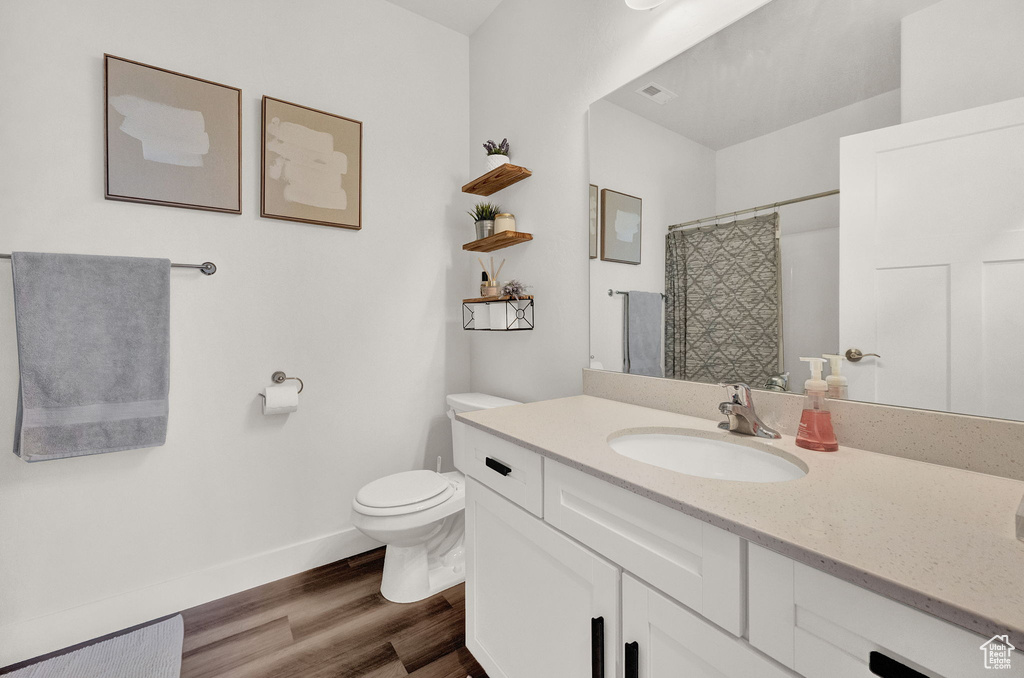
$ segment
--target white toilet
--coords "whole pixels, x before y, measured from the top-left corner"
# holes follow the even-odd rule
[[[465,580],[464,530],[465,482],[463,474],[457,471],[441,474],[426,469],[393,474],[369,483],[360,489],[353,501],[352,523],[365,534],[387,545],[381,592],[386,599],[400,603],[416,602]],[[479,393],[448,395],[448,415],[452,419],[454,444],[459,445],[458,427],[454,419],[455,413],[519,404],[515,401]]]

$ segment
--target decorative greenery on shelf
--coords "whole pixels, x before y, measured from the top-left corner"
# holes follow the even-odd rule
[[[477,204],[473,210],[466,212],[476,221],[493,221],[497,214],[501,213],[501,206],[486,202],[482,202]]]
[[[501,296],[508,296],[518,300],[521,297],[526,296],[526,292],[530,286],[525,285],[517,280],[511,280],[502,287],[501,292]]]
[[[483,146],[487,152],[487,155],[500,155],[509,156],[510,148],[507,138],[504,138],[498,145],[492,140],[488,140]]]

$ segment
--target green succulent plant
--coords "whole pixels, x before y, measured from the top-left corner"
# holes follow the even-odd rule
[[[501,213],[501,206],[486,202],[482,202],[477,204],[473,210],[466,212],[472,217],[474,221],[493,221],[497,214]]]

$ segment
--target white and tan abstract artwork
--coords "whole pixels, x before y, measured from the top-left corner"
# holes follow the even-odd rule
[[[106,112],[106,198],[236,213],[241,213],[240,176],[240,89],[234,88],[113,56],[105,55]]]
[[[642,202],[640,198],[604,188],[601,192],[601,260],[630,264],[640,264],[641,254],[642,214]]]
[[[352,229],[361,228],[361,122],[268,97],[263,97],[262,198],[261,216]]]

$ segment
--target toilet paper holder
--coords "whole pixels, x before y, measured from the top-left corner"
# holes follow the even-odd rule
[[[275,384],[280,384],[287,380],[295,380],[299,382],[299,388],[297,393],[301,393],[304,388],[304,384],[300,377],[288,377],[284,371],[276,371],[271,375],[271,379]],[[258,393],[259,396],[265,400],[266,396],[262,393]]]

